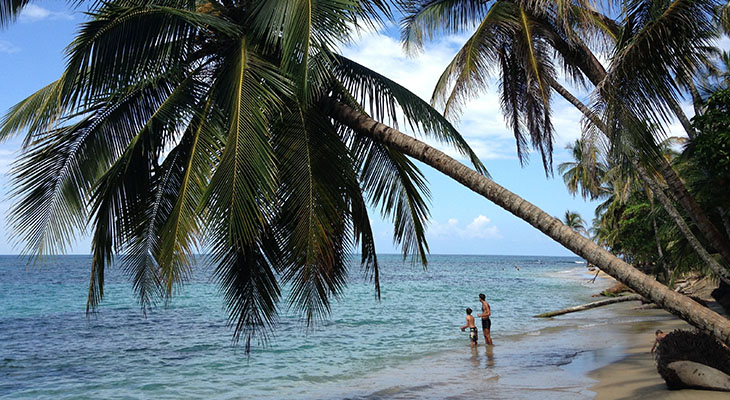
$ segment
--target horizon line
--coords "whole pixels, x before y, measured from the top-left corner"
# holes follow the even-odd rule
[[[506,256],[539,257],[570,257],[583,258],[575,254],[569,255],[549,255],[527,254],[494,254],[458,253],[434,253],[426,255],[429,256]],[[91,254],[83,253],[69,253],[65,254],[55,254],[39,256],[42,258],[49,257],[47,258],[69,256],[91,256]],[[0,257],[9,256],[28,257],[32,257],[31,255],[15,253],[5,253],[0,255]],[[377,255],[399,256],[403,257],[403,253],[377,253]],[[212,253],[195,253],[194,256],[209,255]],[[358,256],[363,253],[351,253],[350,256]],[[409,258],[410,254],[403,258]]]

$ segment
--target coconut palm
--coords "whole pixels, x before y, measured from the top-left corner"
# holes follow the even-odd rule
[[[725,343],[730,343],[730,320],[698,304],[686,296],[673,291],[615,256],[587,238],[577,233],[537,207],[486,177],[460,163],[444,153],[395,129],[382,124],[346,105],[336,105],[333,111],[334,116],[358,132],[390,145],[394,148],[431,166],[523,220],[583,258],[653,302],[699,328],[713,335]]]
[[[104,3],[95,8],[69,50],[68,66],[61,78],[14,107],[2,122],[3,137],[24,131],[28,148],[16,169],[14,216],[30,251],[53,252],[65,246],[68,235],[90,223],[93,233],[93,260],[89,305],[93,307],[102,296],[104,270],[114,255],[120,254],[143,304],[173,294],[187,276],[191,254],[199,245],[209,251],[238,333],[249,336],[274,323],[281,284],[292,285],[292,303],[310,319],[327,311],[329,297],[340,292],[344,284],[344,257],[359,240],[365,267],[371,270],[377,287],[377,261],[365,205],[369,201],[394,218],[396,239],[423,260],[427,251],[422,228],[427,214],[425,181],[407,156],[419,159],[515,214],[649,298],[730,343],[730,322],[658,284],[547,214],[488,179],[478,161],[450,124],[423,102],[393,82],[334,53],[333,37],[344,37],[378,12],[388,12],[381,2],[336,1],[311,3],[294,1],[204,3],[181,1],[123,1]],[[476,172],[436,149],[371,118],[397,123],[400,108],[407,123],[456,147],[475,163]]]
[[[25,152],[14,168],[12,223],[30,254],[62,253],[75,233],[90,226],[93,259],[87,310],[94,310],[103,296],[105,270],[118,254],[143,307],[172,295],[187,277],[195,250],[208,250],[231,313],[231,323],[250,340],[252,334],[273,324],[282,285],[291,286],[291,304],[310,321],[328,312],[330,296],[340,293],[345,283],[347,255],[359,244],[362,265],[374,280],[379,294],[378,267],[366,204],[371,203],[394,221],[394,240],[425,264],[428,247],[423,233],[428,214],[428,190],[422,174],[407,157],[330,119],[322,102],[334,98],[395,123],[397,106],[405,122],[463,152],[482,173],[485,169],[453,127],[430,106],[394,82],[334,53],[336,37],[346,39],[352,27],[388,9],[379,2],[332,1],[309,8],[307,2],[200,2],[188,0],[141,0],[98,3],[67,52],[68,65],[60,78],[13,107],[1,122],[0,139],[24,132]]]
[[[444,71],[434,91],[432,101],[443,106],[446,114],[457,111],[461,104],[485,88],[491,72],[497,70],[503,113],[517,140],[518,154],[522,158],[527,141],[521,128],[528,130],[534,147],[542,154],[543,160],[550,160],[548,140],[551,136],[549,93],[554,90],[585,114],[589,131],[600,131],[609,136],[612,151],[621,154],[629,160],[643,157],[662,175],[669,188],[713,247],[730,263],[730,244],[699,206],[670,165],[662,158],[654,137],[662,135],[662,126],[673,114],[678,117],[691,137],[692,126],[676,102],[682,85],[674,77],[695,75],[714,53],[713,41],[717,33],[714,17],[715,0],[692,1],[680,0],[663,3],[644,1],[622,3],[623,11],[617,19],[602,14],[592,6],[581,3],[566,8],[566,2],[446,1],[407,1],[407,15],[403,21],[403,37],[407,48],[420,48],[425,37],[465,30],[475,26],[474,32]],[[555,66],[561,66],[567,79],[580,86],[592,84],[595,92],[593,109],[584,105],[556,80]],[[590,46],[599,50],[608,50],[612,55],[608,68],[604,67]]]
[[[579,192],[583,198],[597,199],[602,193],[601,181],[606,173],[606,167],[599,159],[599,149],[595,144],[589,141],[585,142],[579,138],[573,144],[566,145],[565,149],[570,151],[574,161],[567,161],[558,165],[558,172],[562,175],[564,182],[570,193],[574,195]]]
[[[583,234],[587,234],[586,225],[585,227],[585,222],[579,213],[570,211],[571,210],[566,210],[563,220],[563,223],[568,227],[579,233]]]

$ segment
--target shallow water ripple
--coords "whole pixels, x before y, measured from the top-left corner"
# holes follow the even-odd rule
[[[469,256],[431,256],[428,272],[401,262],[400,256],[381,256],[382,301],[375,300],[373,288],[353,264],[349,285],[342,298],[333,303],[331,317],[308,328],[300,318],[284,310],[273,336],[266,344],[257,342],[250,357],[233,342],[221,296],[202,260],[189,284],[167,307],[157,306],[143,315],[132,295],[131,288],[117,267],[108,273],[105,299],[98,313],[88,317],[84,315],[89,257],[63,256],[30,270],[20,258],[0,255],[0,397],[61,399],[92,398],[341,398],[363,399],[448,397],[467,398],[482,389],[504,394],[536,393],[555,384],[555,376],[566,373],[559,368],[582,352],[561,335],[548,335],[555,323],[531,319],[531,315],[585,301],[598,287],[585,284],[577,258]],[[466,334],[459,331],[467,305],[478,311],[477,293],[485,292],[493,308],[493,333],[498,344],[491,356],[481,346],[477,353],[469,353]],[[565,387],[531,398],[582,398],[583,378],[567,379]],[[599,314],[586,320],[566,319],[567,326],[577,329],[588,324],[607,323]],[[514,378],[527,369],[532,373],[529,382]]]

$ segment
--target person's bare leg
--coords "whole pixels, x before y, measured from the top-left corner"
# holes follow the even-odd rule
[[[485,343],[488,345],[493,345],[493,344],[490,333],[490,329],[484,329]]]

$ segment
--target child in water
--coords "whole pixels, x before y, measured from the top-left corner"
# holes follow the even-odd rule
[[[662,339],[667,336],[661,329],[657,329],[655,333],[655,339],[654,344],[650,352],[654,353],[657,347],[657,346]]]
[[[462,333],[468,327],[470,330],[470,335],[471,347],[473,348],[477,346],[478,334],[477,328],[475,324],[475,320],[472,315],[472,308],[466,308],[466,325],[462,326],[461,329]]]

